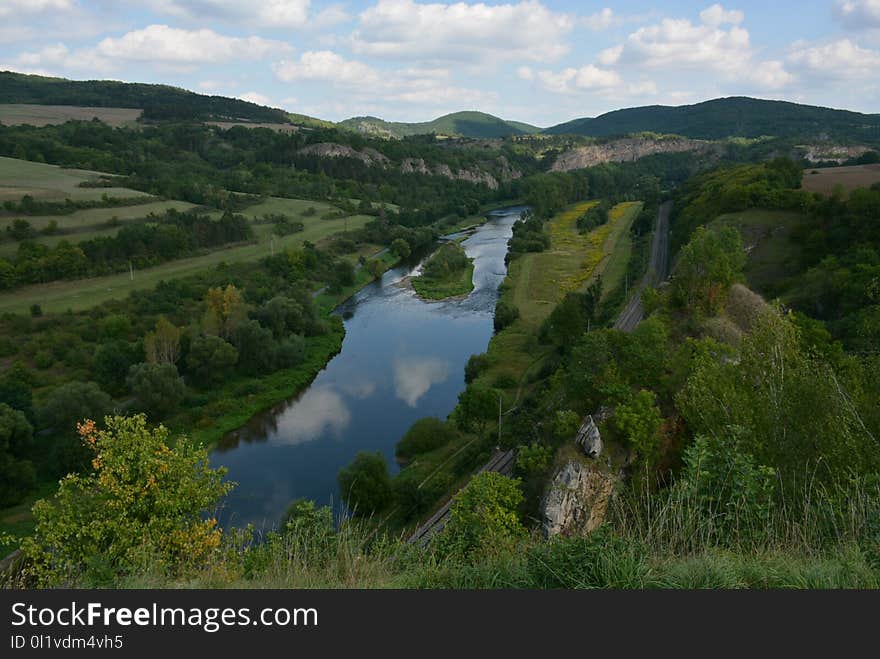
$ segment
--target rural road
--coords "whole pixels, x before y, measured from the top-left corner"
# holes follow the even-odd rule
[[[646,287],[655,285],[665,280],[668,274],[669,221],[672,205],[672,201],[666,201],[659,207],[656,226],[652,242],[648,269],[636,291],[623,310],[615,323],[613,328],[626,332],[631,332],[643,317],[643,310],[641,302],[641,293]]]

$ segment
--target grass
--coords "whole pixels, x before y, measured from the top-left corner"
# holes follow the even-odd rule
[[[786,281],[800,271],[801,251],[799,246],[791,240],[791,234],[794,228],[809,220],[806,216],[797,212],[754,209],[720,216],[712,223],[718,226],[731,226],[739,231],[748,254],[748,260],[745,270],[745,275],[750,286],[763,293],[772,295],[776,290],[782,290]]]
[[[133,291],[151,288],[161,281],[184,277],[223,263],[256,260],[287,248],[300,245],[307,240],[315,243],[337,232],[363,227],[372,217],[361,215],[322,221],[318,216],[309,218],[304,231],[281,237],[272,235],[269,225],[255,225],[258,240],[250,243],[229,246],[203,255],[172,261],[141,271],[136,271],[133,279],[126,273],[72,281],[62,281],[26,286],[0,296],[0,312],[24,313],[35,303],[40,304],[44,312],[63,312],[69,309],[75,311],[90,308],[107,300],[123,298]]]
[[[0,104],[0,123],[8,126],[17,125],[29,125],[38,127],[64,123],[71,120],[82,121],[91,121],[94,117],[111,126],[118,127],[135,125],[143,110],[138,109],[72,106],[58,105],[10,104]]]
[[[149,197],[147,193],[125,188],[83,188],[78,185],[86,181],[94,181],[109,175],[87,170],[67,169],[58,166],[5,157],[0,157],[0,201],[10,200],[19,201],[26,193],[39,200],[62,200],[69,198],[75,200],[100,200],[105,193],[108,197],[125,198],[142,196]]]
[[[31,494],[24,502],[0,510],[0,533],[6,533],[19,537],[30,535],[33,531],[35,524],[31,511],[33,504],[38,500],[53,494],[57,486],[56,481],[41,481],[38,485],[38,489]],[[4,558],[7,554],[17,548],[16,542],[5,544],[0,541],[0,559]]]
[[[839,185],[847,192],[860,187],[869,187],[875,183],[880,182],[880,164],[822,168],[811,168],[804,171],[802,187],[806,190],[826,195],[831,195]]]
[[[411,282],[416,293],[423,299],[440,300],[467,295],[474,289],[473,278],[474,267],[471,260],[468,266],[450,274],[450,276],[443,278],[432,278],[422,275],[412,278]]]
[[[624,282],[629,261],[633,250],[633,240],[630,230],[633,221],[637,218],[643,207],[642,202],[625,202],[614,207],[611,211],[611,217],[614,222],[613,235],[613,249],[602,272],[603,282],[603,289],[606,295],[617,288],[626,284],[630,287],[637,282]]]

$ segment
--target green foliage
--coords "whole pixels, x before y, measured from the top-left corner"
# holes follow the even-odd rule
[[[777,481],[776,472],[773,468],[759,465],[751,454],[744,451],[740,441],[741,429],[732,426],[723,434],[710,437],[698,435],[684,452],[684,469],[676,485],[701,509],[703,514],[715,520],[715,528],[720,540],[728,543],[741,540],[740,536],[760,533],[768,522],[774,501],[774,494]]]
[[[95,382],[73,382],[63,384],[52,391],[38,411],[38,416],[43,426],[52,430],[54,439],[51,450],[51,459],[53,472],[62,475],[72,472],[78,472],[87,467],[90,458],[89,451],[85,450],[76,433],[77,424],[86,419],[102,419],[113,410],[113,401]]]
[[[338,480],[342,498],[351,512],[358,516],[367,517],[385,507],[392,500],[392,492],[391,481],[385,459],[380,452],[371,453],[362,451],[358,453],[352,463],[338,472]]]
[[[525,530],[519,519],[518,508],[523,499],[519,480],[509,478],[495,472],[485,472],[475,476],[455,499],[450,510],[450,520],[439,539],[441,552],[466,556],[477,554],[490,554],[505,548],[524,535]]]
[[[415,422],[397,444],[395,452],[398,457],[409,460],[413,459],[416,455],[429,452],[447,444],[456,437],[456,432],[450,425],[435,417],[426,417]]]
[[[662,421],[662,416],[655,404],[655,396],[652,392],[645,390],[640,390],[630,402],[617,406],[614,413],[614,422],[617,429],[621,433],[629,447],[637,453],[645,462],[650,463],[656,459],[659,445],[659,432]]]
[[[553,447],[539,444],[533,444],[528,446],[523,446],[518,449],[516,462],[517,470],[527,478],[544,475],[550,467],[554,453]]]
[[[399,258],[404,259],[409,257],[411,253],[411,248],[408,242],[402,238],[398,238],[393,240],[390,247],[391,253]]]
[[[497,417],[499,404],[498,394],[494,390],[470,385],[458,396],[458,404],[456,408],[456,419],[459,426],[462,430],[469,431],[474,429],[481,434],[487,422]]]
[[[493,322],[495,331],[498,332],[509,326],[519,318],[519,309],[512,303],[500,299],[496,304]]]
[[[238,361],[238,352],[235,347],[217,336],[209,335],[202,335],[192,340],[186,362],[189,373],[199,385],[207,387],[221,383],[227,377]]]
[[[141,363],[131,367],[128,378],[129,385],[139,407],[154,417],[163,418],[177,408],[186,392],[186,387],[174,364],[163,364]]]
[[[33,439],[33,429],[23,413],[0,402],[0,507],[12,506],[22,500],[36,486],[36,474],[33,464],[23,457],[29,454]]]
[[[471,355],[466,364],[464,376],[466,384],[469,384],[475,380],[479,375],[489,367],[489,358],[487,354],[483,353]]]
[[[132,417],[107,417],[107,430],[98,431],[93,424],[84,424],[80,432],[84,441],[93,453],[93,471],[83,475],[70,475],[62,479],[57,493],[51,499],[38,501],[32,510],[37,523],[33,536],[23,540],[22,548],[28,560],[27,576],[40,586],[68,585],[73,578],[88,581],[91,577],[119,576],[137,568],[175,572],[204,564],[220,545],[220,535],[215,519],[204,517],[233,486],[222,481],[224,469],[209,469],[206,450],[194,448],[185,437],[177,438],[173,449],[168,444],[168,431],[162,426],[148,428],[144,415]]]
[[[250,375],[266,374],[274,369],[275,342],[271,331],[263,327],[256,320],[247,320],[240,323],[235,330],[233,340],[238,352],[238,367],[241,372]]]
[[[144,360],[143,354],[135,347],[123,340],[116,339],[102,343],[96,348],[93,364],[93,372],[98,383],[107,391],[112,394],[120,394],[125,391],[127,375],[131,366]]]
[[[708,314],[715,314],[722,308],[725,296],[730,286],[741,273],[747,260],[739,233],[730,226],[715,230],[699,227],[687,245],[682,249],[672,278],[674,299],[683,307],[689,310],[700,310]]]

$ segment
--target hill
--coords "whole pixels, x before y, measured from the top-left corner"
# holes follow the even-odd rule
[[[779,101],[772,101],[743,97],[730,97],[677,107],[655,105],[614,111],[592,118],[580,118],[548,128],[544,132],[550,134],[572,134],[599,137],[630,134],[648,131],[704,139],[721,139],[734,136],[751,138],[770,136],[791,138],[825,136],[837,139],[877,143],[880,139],[880,115],[860,113]]]
[[[77,81],[4,71],[0,71],[0,96],[5,104],[26,104],[143,109],[142,118],[146,120],[243,120],[251,122],[286,123],[290,121],[286,112],[238,99],[198,94],[187,90],[165,85],[120,82],[107,80]]]
[[[445,115],[428,122],[413,123],[397,122],[388,122],[379,118],[367,116],[350,118],[339,123],[340,127],[368,135],[401,138],[414,135],[431,134],[457,136],[475,138],[494,138],[515,135],[539,133],[541,129],[524,123],[504,120],[489,114],[475,111],[464,111]]]

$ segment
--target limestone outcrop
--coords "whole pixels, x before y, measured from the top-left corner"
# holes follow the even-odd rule
[[[589,167],[608,162],[631,162],[647,156],[662,153],[701,152],[714,148],[711,142],[680,137],[631,137],[613,140],[603,144],[592,144],[574,148],[559,155],[551,167],[551,171],[567,171]]]
[[[597,463],[573,459],[563,464],[550,480],[541,505],[543,531],[549,537],[560,535],[585,535],[601,525],[604,520],[618,477],[604,472]]]

